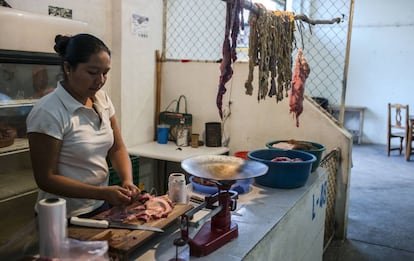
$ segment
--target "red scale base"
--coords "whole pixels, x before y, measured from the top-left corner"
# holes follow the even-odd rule
[[[194,238],[189,241],[190,249],[190,255],[198,257],[205,256],[211,253],[219,248],[228,242],[238,237],[238,228],[237,223],[231,221],[230,228],[225,230],[213,229],[211,227],[211,221],[207,221],[202,227],[195,236]]]

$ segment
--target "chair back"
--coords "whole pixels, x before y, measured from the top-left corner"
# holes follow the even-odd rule
[[[392,132],[392,129],[398,129],[406,131],[408,130],[409,116],[409,105],[395,104],[388,103],[388,126],[389,132]]]

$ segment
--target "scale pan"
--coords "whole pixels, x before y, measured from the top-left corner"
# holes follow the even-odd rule
[[[244,160],[244,159],[232,156],[220,155],[202,155],[183,160],[180,165],[184,170],[193,175],[202,178],[216,180],[237,180],[253,178],[266,174],[268,170],[268,166],[260,162],[249,160]]]

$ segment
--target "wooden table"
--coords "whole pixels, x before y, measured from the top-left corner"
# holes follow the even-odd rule
[[[357,143],[360,144],[362,143],[363,130],[364,112],[366,108],[367,107],[353,106],[345,106],[345,110],[344,121],[343,126],[357,139]],[[334,117],[339,120],[340,114],[341,106],[337,105],[331,105],[330,108]],[[355,119],[354,121],[352,120]]]
[[[414,125],[414,115],[410,115],[409,118],[407,134],[406,142],[405,147],[405,157],[406,161],[409,161],[412,154],[414,154],[412,146],[413,129]]]
[[[129,154],[138,156],[157,160],[158,164],[158,168],[162,171],[161,175],[157,175],[155,180],[159,194],[163,194],[166,193],[168,179],[167,166],[167,162],[176,162],[178,163],[187,158],[203,155],[217,155],[228,154],[230,148],[226,147],[214,147],[200,146],[197,148],[193,148],[189,146],[183,147],[178,147],[175,143],[170,141],[166,144],[160,144],[155,141],[146,143],[131,147],[128,148]]]

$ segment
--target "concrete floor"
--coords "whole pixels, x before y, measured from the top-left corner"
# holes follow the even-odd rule
[[[353,145],[353,167],[351,173],[350,199],[349,206],[347,241],[333,241],[325,252],[323,261],[363,261],[367,260],[384,261],[393,260],[402,261],[414,260],[414,155],[410,162],[405,161],[404,156],[398,154],[398,151],[392,151],[391,156],[387,158],[385,145]]]

